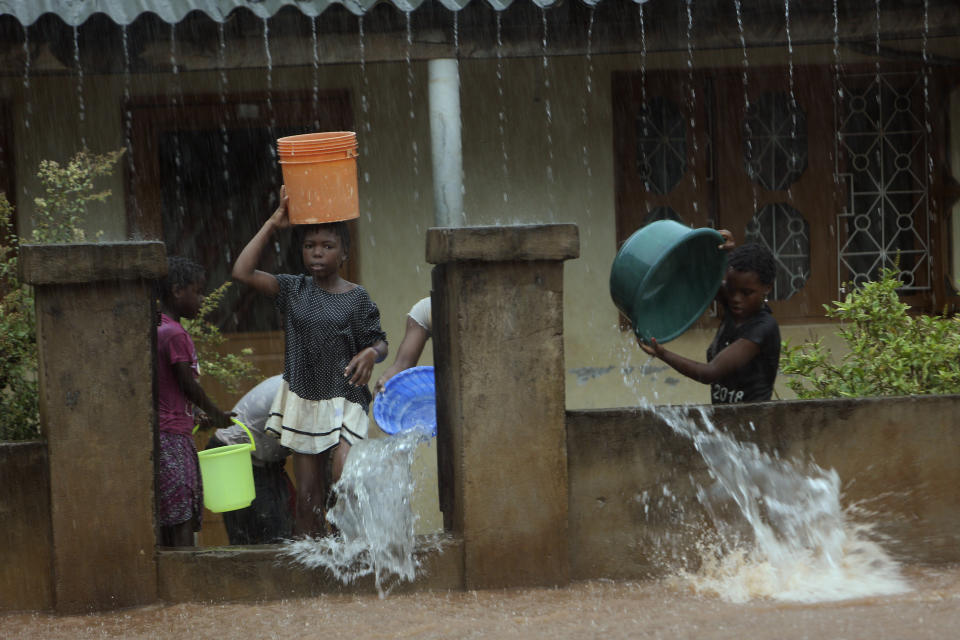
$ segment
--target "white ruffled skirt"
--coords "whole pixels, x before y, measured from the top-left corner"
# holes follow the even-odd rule
[[[369,418],[360,406],[341,397],[316,401],[302,399],[289,389],[288,383],[284,380],[280,389],[274,399],[265,428],[267,432],[280,437],[281,444],[295,452],[305,454],[318,454],[336,445],[342,437],[353,446],[357,441],[367,438]]]

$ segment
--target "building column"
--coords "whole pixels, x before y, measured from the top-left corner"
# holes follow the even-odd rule
[[[22,279],[35,287],[42,434],[47,442],[50,476],[53,596],[54,606],[59,613],[77,613],[147,604],[157,600],[154,515],[154,363],[155,323],[153,281],[166,273],[165,248],[161,242],[132,242],[111,244],[21,245],[20,264]]]
[[[566,584],[569,580],[567,476],[563,336],[563,261],[579,256],[578,228],[571,224],[494,227],[433,228],[428,231],[426,258],[433,265],[433,331],[438,417],[438,462],[445,527],[463,539],[465,589]]]
[[[439,227],[451,227],[462,226],[464,217],[463,198],[462,153],[459,65],[457,59],[431,59],[428,63],[429,85],[429,106],[434,195],[435,224]]]

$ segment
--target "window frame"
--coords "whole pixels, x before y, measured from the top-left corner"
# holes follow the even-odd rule
[[[810,226],[809,248],[810,275],[802,291],[789,299],[770,302],[781,324],[802,324],[827,321],[822,306],[842,297],[843,287],[839,274],[838,215],[842,212],[847,195],[845,182],[834,177],[840,170],[836,145],[837,123],[832,100],[825,101],[823,95],[836,96],[836,67],[828,64],[793,66],[792,89],[807,117],[808,155],[806,171],[787,189],[768,191],[751,181],[743,167],[744,71],[732,68],[701,69],[692,73],[686,70],[616,71],[612,76],[615,183],[615,210],[617,247],[638,228],[644,213],[671,199],[645,192],[631,172],[635,159],[636,133],[630,119],[639,109],[641,75],[645,76],[647,97],[653,99],[661,87],[667,87],[668,95],[689,95],[691,80],[698,98],[694,114],[696,122],[711,122],[709,141],[700,133],[696,149],[709,149],[709,157],[695,160],[715,169],[715,175],[698,181],[697,201],[706,204],[701,216],[683,220],[687,224],[731,229],[737,241],[743,243],[745,226],[757,210],[768,204],[785,203],[803,213]],[[949,212],[960,191],[949,178],[946,131],[948,110],[944,106],[950,68],[927,68],[929,111],[923,115],[929,124],[928,155],[935,169],[929,174],[930,230],[929,258],[932,266],[929,290],[901,292],[901,298],[919,312],[940,313],[946,304],[956,307],[960,297],[950,284],[950,231]],[[789,90],[791,79],[786,66],[754,68],[746,72],[747,94],[752,102],[762,90]],[[880,73],[923,72],[920,65],[884,64]],[[876,71],[877,65],[845,65],[840,73],[849,74]]]

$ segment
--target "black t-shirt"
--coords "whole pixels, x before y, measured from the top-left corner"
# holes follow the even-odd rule
[[[766,401],[771,399],[779,361],[781,342],[779,327],[769,308],[765,305],[758,313],[746,320],[739,327],[725,309],[724,320],[707,352],[707,360],[711,361],[719,352],[740,338],[745,338],[760,346],[760,351],[752,360],[720,381],[711,384],[711,399],[714,404],[725,404]]]

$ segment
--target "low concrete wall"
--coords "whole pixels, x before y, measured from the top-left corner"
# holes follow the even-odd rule
[[[298,597],[308,597],[328,593],[375,594],[377,585],[370,575],[345,586],[326,569],[308,569],[277,554],[281,547],[277,545],[260,545],[247,547],[224,547],[195,550],[162,550],[157,553],[159,595],[162,600],[169,602],[259,601]],[[411,582],[405,582],[392,587],[389,580],[382,586],[394,593],[439,590],[462,590],[464,583],[461,540],[451,539],[441,549],[423,553],[419,558],[422,568],[421,575]]]
[[[0,541],[0,611],[35,610],[47,610],[53,606],[52,583],[50,496],[49,469],[46,444],[42,442],[25,442],[21,443],[0,443]]]
[[[957,463],[960,428],[956,417],[960,396],[783,402],[713,408],[714,421],[738,437],[784,458],[810,460],[838,472],[844,491],[843,504],[861,503],[873,513],[878,533],[887,537],[886,549],[902,561],[935,564],[960,562],[960,467]],[[705,465],[688,441],[676,435],[656,414],[640,409],[575,411],[566,413],[569,490],[570,571],[572,579],[609,578],[632,579],[656,576],[690,552],[703,532],[703,510],[696,501],[694,483],[709,481]],[[44,443],[0,444],[0,514],[5,520],[0,546],[0,611],[52,609],[48,464]],[[277,547],[264,546],[156,552],[159,597],[167,602],[253,600],[308,596],[333,592],[374,593],[372,579],[344,587],[326,572],[293,566],[277,557]],[[422,578],[399,586],[398,591],[464,589],[463,541],[451,541],[442,551],[425,554]]]
[[[895,557],[908,562],[951,563],[960,561],[960,468],[958,461],[960,396],[781,402],[713,408],[713,420],[740,440],[755,442],[764,451],[834,469],[840,476],[844,505],[861,504],[871,513],[876,532],[887,539],[883,546]],[[636,578],[660,575],[671,562],[682,563],[703,533],[704,513],[695,496],[695,483],[709,484],[705,464],[689,442],[672,431],[657,415],[643,409],[575,411],[567,413],[571,577],[575,579],[600,578]]]

